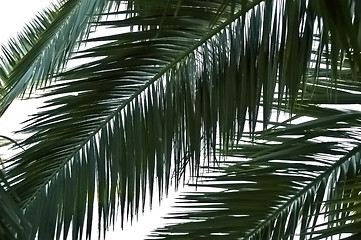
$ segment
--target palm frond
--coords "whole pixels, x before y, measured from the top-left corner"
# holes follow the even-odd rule
[[[149,237],[153,239],[189,239],[198,237],[216,239],[324,239],[333,236],[352,234],[351,239],[357,239],[359,233],[358,196],[358,188],[361,164],[360,159],[360,113],[356,106],[360,105],[358,75],[353,75],[351,70],[346,68],[338,72],[335,81],[331,81],[333,73],[327,68],[319,70],[318,78],[308,77],[301,96],[297,101],[308,105],[297,104],[291,115],[285,105],[274,105],[276,115],[280,115],[280,111],[289,115],[285,121],[271,121],[269,130],[259,132],[253,141],[243,134],[238,144],[228,152],[221,149],[221,154],[227,157],[220,167],[212,167],[197,185],[196,191],[183,194],[175,206],[175,211],[166,216],[172,222],[179,221],[181,222],[155,230]],[[324,103],[324,107],[317,106]]]
[[[334,188],[332,199],[327,201],[318,203],[324,205],[324,210],[319,213],[317,217],[322,219],[315,226],[310,233],[306,232],[306,236],[312,234],[312,239],[324,239],[331,236],[339,236],[343,239],[356,239],[360,237],[360,196],[359,198],[360,190],[360,171],[354,165],[350,165],[350,169],[347,175],[343,176],[342,179]],[[344,237],[346,234],[351,236]]]
[[[106,1],[99,1],[69,0],[60,2],[51,5],[41,12],[29,23],[25,27],[23,31],[15,38],[10,39],[8,46],[1,46],[2,52],[0,58],[0,76],[3,87],[0,94],[1,98],[0,107],[0,112],[4,112],[12,101],[25,93],[29,94],[35,90],[48,85],[52,76],[63,69],[71,52],[79,46],[79,40],[86,38],[91,30],[88,21],[96,19],[96,15],[103,11],[107,6]]]
[[[95,23],[100,28],[114,28],[112,33],[85,40],[98,46],[74,52],[74,59],[91,59],[90,61],[58,74],[59,81],[50,87],[44,97],[49,97],[46,107],[31,120],[25,131],[33,135],[23,143],[28,149],[11,159],[6,173],[12,189],[20,198],[19,203],[33,227],[30,236],[42,239],[57,239],[72,226],[73,239],[80,239],[84,233],[90,240],[92,224],[94,199],[97,190],[99,229],[105,230],[113,223],[119,203],[122,221],[128,216],[131,220],[144,206],[147,193],[152,199],[154,185],[158,186],[160,197],[170,186],[172,172],[178,180],[189,165],[191,175],[197,176],[201,162],[201,149],[205,149],[206,154],[215,152],[217,142],[227,149],[243,130],[248,115],[250,131],[255,131],[260,104],[264,105],[264,126],[268,124],[273,105],[276,87],[279,107],[284,97],[291,108],[308,73],[314,42],[318,43],[317,51],[322,53],[331,36],[338,40],[339,31],[330,31],[331,25],[322,18],[327,12],[317,15],[317,7],[305,1],[255,1],[244,5],[245,1],[232,1],[228,6],[222,1],[173,1],[157,4],[152,1],[132,1],[126,10],[116,8],[112,13],[105,12],[103,16],[118,15],[125,17],[119,20],[100,18]],[[325,58],[333,63],[345,54],[353,61],[355,42],[342,40],[337,49]],[[345,32],[347,40],[352,38],[356,25],[347,14],[344,18],[352,27]],[[125,28],[135,29],[131,32],[121,32]],[[318,40],[313,37],[321,33],[323,37]],[[316,65],[315,75],[320,69],[320,65]],[[317,55],[316,62],[321,62],[321,56]],[[339,68],[331,64],[332,71]],[[211,154],[208,161],[214,161]],[[344,6],[355,1],[345,2]],[[355,9],[355,3],[349,7]]]
[[[359,224],[355,215],[353,219],[342,212],[335,211],[335,207],[325,211],[322,203],[324,199],[335,201],[340,195],[337,186],[347,178],[353,180],[359,177],[361,166],[361,148],[359,136],[360,112],[349,113],[335,110],[316,108],[320,118],[293,125],[286,122],[285,129],[282,125],[259,138],[264,140],[251,144],[247,143],[239,145],[228,154],[231,158],[224,160],[223,167],[211,169],[214,174],[205,174],[204,180],[197,184],[198,191],[184,194],[175,207],[182,209],[170,214],[167,218],[186,221],[181,223],[164,227],[156,230],[151,236],[160,239],[184,239],[201,237],[215,239],[292,239],[296,237],[318,239],[322,237],[340,234],[342,229],[341,225],[348,220],[354,223],[344,226],[344,233],[358,233],[355,227]],[[330,217],[332,221],[328,222],[321,217],[326,214],[340,216],[337,220]],[[214,190],[202,191],[203,186]],[[328,112],[328,118],[322,115]],[[328,139],[322,141],[321,136]],[[318,116],[312,113],[313,118]],[[305,112],[311,112],[306,108]],[[343,199],[339,202],[348,200]]]
[[[27,221],[18,205],[16,199],[15,201],[16,196],[8,190],[10,185],[3,183],[7,183],[6,178],[4,172],[0,169],[0,178],[3,184],[0,187],[0,237],[3,239],[29,239],[27,234],[31,228],[31,224]]]

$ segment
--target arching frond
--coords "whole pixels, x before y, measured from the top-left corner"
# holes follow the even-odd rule
[[[0,112],[4,112],[12,101],[25,93],[29,94],[35,90],[48,85],[53,75],[61,71],[67,63],[70,53],[79,46],[79,40],[86,38],[91,30],[89,22],[95,20],[98,14],[104,10],[107,5],[105,1],[85,0],[67,0],[52,4],[40,13],[29,23],[25,26],[23,31],[15,38],[10,39],[8,45],[1,46],[0,65],[0,78],[4,85],[0,93],[1,98],[0,107]]]
[[[127,216],[131,219],[143,209],[147,193],[152,199],[154,186],[158,186],[160,197],[169,188],[172,175],[179,179],[189,165],[191,175],[198,176],[202,148],[212,162],[217,143],[227,150],[236,138],[239,142],[248,116],[250,131],[255,131],[260,106],[263,105],[263,120],[266,127],[275,103],[281,108],[284,98],[290,108],[295,104],[300,87],[304,87],[311,70],[316,77],[321,68],[320,64],[331,38],[332,54],[326,55],[333,73],[338,70],[338,60],[346,55],[350,59],[352,70],[357,72],[358,54],[354,33],[359,31],[353,17],[357,14],[355,1],[340,2],[340,6],[351,13],[340,16],[329,15],[319,5],[302,1],[229,1],[229,6],[222,1],[170,1],[130,1],[126,9],[114,8],[112,12],[106,12],[94,23],[100,28],[113,28],[112,32],[83,40],[97,46],[74,51],[74,59],[91,59],[87,62],[58,74],[59,81],[49,88],[45,95],[48,99],[45,108],[34,116],[24,131],[33,135],[23,143],[28,148],[10,160],[6,171],[12,190],[20,197],[19,203],[33,227],[29,235],[41,239],[57,239],[72,227],[73,239],[79,239],[84,235],[90,240],[93,216],[94,198],[98,200],[99,229],[105,230],[113,223],[119,205],[122,222]],[[345,20],[349,27],[338,31],[331,23],[336,17]],[[317,52],[315,67],[310,65],[314,48]],[[113,15],[121,15],[120,19],[111,19]],[[122,32],[125,27],[134,31]]]
[[[181,210],[170,214],[167,218],[186,221],[158,229],[151,235],[160,239],[184,239],[201,237],[215,239],[293,239],[299,237],[303,239],[322,239],[326,236],[336,235],[342,233],[359,233],[356,227],[359,223],[356,216],[350,217],[351,208],[346,208],[344,213],[338,206],[349,202],[348,198],[340,199],[339,184],[347,179],[354,181],[359,178],[361,163],[361,148],[359,136],[360,113],[353,113],[317,108],[320,115],[317,119],[298,124],[282,127],[263,136],[268,141],[251,144],[242,144],[232,151],[229,160],[225,160],[223,167],[214,169],[215,174],[206,174],[203,181],[197,184],[197,191],[184,194],[176,206]],[[325,199],[331,201],[329,205],[322,204]],[[212,188],[206,191],[202,191],[202,187]],[[353,223],[349,225],[344,223],[348,221]],[[327,112],[329,116],[321,116]],[[328,220],[322,217],[329,216]],[[250,156],[254,157],[248,160]]]
[[[173,222],[177,220],[182,222],[155,230],[150,236],[159,239],[186,239],[198,237],[216,239],[322,239],[332,236],[346,237],[350,233],[356,240],[359,233],[358,198],[359,192],[358,188],[361,164],[360,123],[360,113],[357,107],[361,102],[359,96],[360,92],[358,79],[359,75],[352,76],[352,71],[345,68],[337,74],[337,89],[331,80],[333,74],[328,70],[322,70],[317,78],[308,78],[305,84],[302,99],[296,100],[309,105],[297,105],[287,119],[281,122],[271,122],[270,130],[258,132],[253,142],[244,134],[237,146],[230,151],[220,151],[227,157],[220,167],[213,167],[197,185],[197,191],[186,193],[181,197],[168,217]],[[287,112],[285,106],[274,105],[275,109]],[[327,104],[322,107],[318,104]]]

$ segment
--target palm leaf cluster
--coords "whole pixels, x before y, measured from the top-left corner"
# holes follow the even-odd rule
[[[218,154],[227,156],[220,166],[206,167],[206,173],[197,184],[189,184],[197,190],[184,193],[175,203],[173,211],[166,217],[172,224],[158,229],[149,235],[150,239],[191,239],[195,238],[218,239],[326,239],[333,236],[339,239],[358,239],[360,235],[360,222],[359,181],[361,153],[360,142],[359,83],[352,78],[352,70],[345,68],[337,73],[337,81],[332,83],[333,74],[326,62],[322,61],[324,68],[319,70],[318,79],[311,76],[306,83],[302,95],[292,112],[283,104],[274,104],[273,121],[269,121],[269,129],[253,133],[243,133],[241,138],[235,139],[234,147],[230,151],[218,150]],[[287,117],[283,116],[284,120],[280,121],[280,117],[286,113]],[[174,225],[175,220],[182,221]],[[354,78],[359,79],[359,73]]]
[[[360,166],[358,130],[359,114],[318,108],[316,104],[341,99],[349,103],[357,102],[359,88],[357,76],[361,60],[359,52],[361,4],[357,1],[209,1],[163,0],[107,1],[68,0],[56,3],[27,26],[23,34],[3,48],[0,70],[3,85],[1,107],[3,112],[13,100],[25,93],[31,96],[41,87],[45,87],[42,97],[45,101],[44,107],[30,119],[22,132],[32,135],[21,143],[26,149],[7,161],[3,173],[1,194],[14,213],[1,215],[3,236],[7,238],[34,239],[58,239],[69,234],[74,239],[91,238],[95,207],[99,215],[98,228],[102,233],[113,224],[119,210],[122,224],[127,218],[131,220],[145,208],[147,198],[151,204],[154,194],[161,198],[173,183],[176,187],[188,167],[190,176],[200,177],[200,166],[210,166],[218,161],[218,151],[238,158],[253,157],[251,161],[225,161],[226,167],[217,169],[222,173],[204,184],[214,186],[213,181],[223,182],[221,192],[196,194],[185,198],[186,202],[221,203],[227,208],[207,210],[189,213],[186,217],[202,219],[199,226],[186,224],[157,231],[161,236],[164,231],[188,233],[190,237],[203,237],[213,233],[213,229],[230,237],[261,238],[293,236],[297,228],[297,219],[303,219],[299,233],[305,237],[328,235],[314,226],[316,215],[323,214],[333,215],[333,209],[340,210],[333,218],[335,228],[355,215],[351,205],[358,194],[346,189],[329,203],[330,214],[322,209],[325,192],[335,195],[333,191],[341,181],[348,186],[357,178]],[[302,125],[271,122],[271,113],[275,110],[295,113],[297,117],[308,115],[318,119]],[[347,140],[347,147],[333,142],[314,142],[317,136],[339,137]],[[259,120],[265,129],[270,124],[275,125],[270,131],[260,135],[256,132]],[[245,128],[249,130],[255,144],[243,144]],[[284,231],[268,230],[277,225],[286,227]],[[286,135],[299,135],[290,142]],[[337,88],[327,95],[330,85]],[[260,196],[267,201],[255,202]],[[265,136],[266,142],[257,139]],[[221,225],[231,221],[231,226]],[[343,76],[342,68],[348,68]],[[245,205],[236,204],[245,200]]]
[[[360,160],[360,147],[359,128],[360,116],[359,112],[347,112],[317,107],[310,109],[306,107],[299,112],[302,119],[312,111],[312,117],[319,117],[303,123],[293,125],[288,123],[279,124],[260,138],[258,142],[238,144],[223,163],[223,167],[212,168],[211,174],[206,174],[203,179],[197,185],[198,190],[183,195],[176,206],[182,210],[170,214],[169,219],[185,219],[191,222],[172,225],[159,229],[153,234],[159,236],[182,239],[202,237],[214,239],[292,239],[299,236],[303,239],[322,239],[342,233],[359,233],[359,194],[358,187],[350,187],[349,183],[359,186]],[[297,117],[293,117],[293,121],[297,121]],[[206,187],[206,191],[202,191],[202,187]]]

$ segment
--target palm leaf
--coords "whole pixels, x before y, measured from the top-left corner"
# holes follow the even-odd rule
[[[201,149],[205,147],[205,153],[215,152],[217,142],[227,149],[232,144],[237,132],[242,133],[248,115],[250,131],[255,131],[259,106],[263,104],[265,126],[267,126],[274,100],[275,86],[278,90],[279,107],[284,96],[289,106],[293,106],[299,90],[308,74],[314,40],[319,43],[317,51],[322,52],[329,42],[329,34],[337,48],[325,58],[335,64],[345,53],[352,61],[357,59],[357,47],[354,40],[338,40],[337,35],[344,34],[347,39],[352,39],[358,25],[353,22],[350,14],[340,16],[352,27],[345,30],[330,31],[335,28],[327,21],[322,21],[328,13],[305,1],[257,1],[248,3],[232,1],[228,5],[221,1],[166,1],[159,3],[144,1],[131,1],[126,10],[114,8],[112,12],[104,11],[104,16],[93,22],[100,28],[115,28],[113,32],[84,40],[97,46],[74,51],[74,59],[92,59],[86,63],[57,74],[58,81],[48,89],[44,97],[49,97],[44,110],[35,115],[24,131],[33,135],[23,143],[28,149],[10,159],[6,172],[12,189],[20,198],[19,203],[33,227],[30,233],[30,238],[49,239],[58,238],[72,227],[73,239],[80,239],[84,233],[90,240],[95,196],[98,202],[99,230],[106,230],[114,221],[119,203],[122,222],[127,216],[131,219],[144,207],[147,193],[152,200],[154,184],[158,187],[159,197],[169,188],[172,172],[178,180],[189,165],[190,174],[197,177],[201,161]],[[314,38],[316,21],[323,22],[319,26],[322,37],[318,40]],[[113,20],[108,17],[118,15],[125,18]],[[340,3],[343,8],[349,9],[348,2]],[[125,28],[131,28],[133,32],[120,32]],[[337,70],[339,65],[331,64],[332,70]],[[318,56],[315,62],[320,62],[323,56]],[[321,67],[316,64],[315,75]],[[352,70],[357,68],[351,63]]]
[[[323,203],[325,207],[324,211],[320,212],[319,217],[323,217],[326,221],[318,223],[312,233],[315,237],[312,239],[322,239],[330,236],[341,235],[343,238],[345,233],[352,235],[341,239],[357,239],[360,235],[360,223],[359,219],[360,215],[360,202],[359,195],[360,191],[359,172],[351,164],[349,174],[343,176],[343,181],[341,181],[335,186],[333,198]],[[343,236],[339,233],[344,233]]]
[[[18,206],[16,202],[14,194],[9,191],[9,184],[4,184],[0,186],[0,237],[3,239],[18,239],[20,238],[25,239],[29,239],[27,234],[31,228],[31,226],[24,216],[21,210]],[[7,183],[4,172],[0,169],[0,178],[3,183]]]
[[[204,179],[198,183],[196,192],[184,193],[175,206],[181,210],[169,214],[168,218],[172,220],[183,220],[184,222],[158,229],[151,235],[159,239],[184,239],[201,237],[215,239],[292,239],[297,236],[315,239],[319,239],[343,233],[358,233],[358,219],[356,214],[349,214],[357,210],[346,203],[353,198],[349,195],[345,198],[339,199],[340,195],[339,184],[346,180],[353,181],[359,177],[361,163],[360,152],[359,130],[360,114],[318,108],[319,118],[299,124],[290,125],[264,135],[259,139],[267,139],[267,142],[261,141],[252,145],[246,144],[239,145],[228,154],[233,157],[223,162],[221,168],[211,168],[211,174],[205,174]],[[324,209],[323,199],[329,199],[331,207]],[[327,137],[328,141],[317,140],[320,136]],[[338,211],[339,206],[347,206],[344,210]],[[328,118],[321,115],[329,113]],[[203,187],[207,187],[207,191],[202,191]],[[323,219],[326,213],[328,220]],[[357,195],[357,187],[353,195]],[[352,222],[346,225],[347,220]],[[306,108],[305,112],[311,112]],[[251,155],[253,159],[248,160]]]
[[[30,94],[35,90],[48,85],[51,79],[50,77],[62,70],[66,66],[67,60],[71,52],[79,46],[79,40],[85,38],[90,32],[88,21],[96,19],[96,15],[105,9],[110,8],[104,1],[94,1],[71,0],[67,1],[60,1],[56,4],[52,4],[40,13],[29,23],[25,26],[23,31],[15,38],[10,39],[8,45],[1,48],[2,52],[0,59],[0,78],[4,85],[1,91],[1,97],[0,112],[4,112],[12,101],[21,95]]]
[[[289,118],[281,122],[271,122],[269,130],[260,132],[255,137],[255,141],[250,141],[249,136],[242,134],[241,142],[228,152],[221,149],[221,153],[227,157],[220,167],[212,167],[196,185],[197,191],[184,193],[175,206],[175,210],[165,217],[171,222],[182,221],[156,230],[148,237],[159,239],[191,239],[195,238],[228,239],[325,239],[329,237],[347,234],[352,234],[354,240],[359,236],[359,181],[361,164],[360,159],[360,112],[352,110],[349,104],[356,106],[360,103],[359,94],[359,82],[351,80],[360,76],[353,76],[349,68],[337,72],[337,84],[337,88],[333,88],[331,71],[324,69],[318,78],[308,78],[302,93],[303,97],[297,100],[308,104],[295,106],[294,114],[289,114]],[[284,105],[274,105],[275,109],[288,112]],[[328,108],[317,106],[321,104],[328,104]]]

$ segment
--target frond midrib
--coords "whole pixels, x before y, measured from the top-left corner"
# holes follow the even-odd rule
[[[328,169],[318,176],[313,181],[309,183],[302,189],[282,205],[274,212],[270,215],[263,221],[245,236],[241,239],[251,239],[260,231],[270,224],[276,218],[283,212],[288,209],[311,189],[315,188],[317,184],[321,183],[322,181],[327,180],[330,175],[350,159],[354,155],[361,151],[361,144],[355,147],[344,156],[342,157],[328,168]]]
[[[27,201],[23,204],[22,208],[26,209],[29,204],[35,199],[39,192],[46,188],[47,184],[52,182],[52,180],[66,165],[87,143],[121,111],[136,98],[140,95],[157,81],[168,71],[174,67],[194,51],[220,32],[230,24],[239,18],[264,0],[257,0],[246,6],[246,8],[239,11],[217,27],[213,29],[198,41],[191,46],[185,51],[176,58],[172,62],[167,65],[157,74],[145,84],[142,86],[127,99],[101,122],[97,128],[93,130],[92,134],[91,134],[80,143],[77,148],[74,149],[63,162],[59,166],[38,188],[33,195],[29,197]]]

